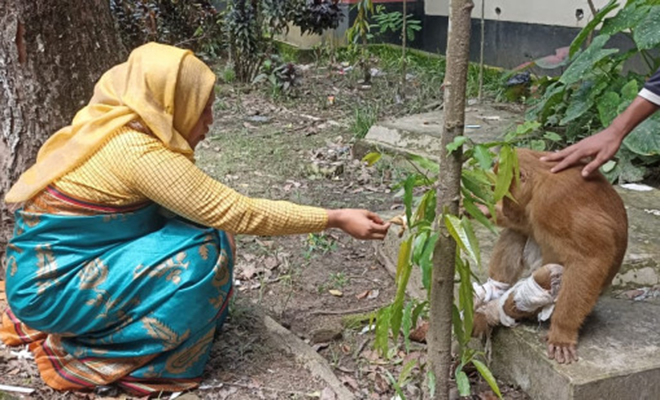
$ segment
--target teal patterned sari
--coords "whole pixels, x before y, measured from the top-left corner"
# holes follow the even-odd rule
[[[87,389],[114,382],[135,393],[148,394],[155,391],[188,389],[196,386],[207,362],[214,336],[224,320],[232,290],[233,259],[227,234],[215,229],[200,226],[183,219],[162,216],[157,205],[150,205],[136,211],[85,216],[78,216],[30,213],[19,210],[16,214],[16,229],[6,254],[7,275],[6,280],[7,298],[11,309],[5,316],[2,331],[5,339],[9,330],[24,343],[30,343],[43,378],[51,386],[61,390]]]

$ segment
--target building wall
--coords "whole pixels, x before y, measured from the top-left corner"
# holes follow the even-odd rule
[[[490,20],[569,27],[578,28],[584,27],[591,17],[591,12],[587,0],[484,0],[484,18]],[[425,0],[425,13],[429,16],[448,16],[449,0]],[[475,5],[473,12],[473,17],[480,18],[482,10],[482,2],[478,0],[473,0]],[[609,0],[593,0],[594,6],[598,9],[606,5]]]

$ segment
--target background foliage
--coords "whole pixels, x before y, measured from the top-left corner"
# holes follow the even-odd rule
[[[566,67],[561,76],[553,78],[544,77],[539,80],[539,95],[531,101],[532,106],[527,114],[527,128],[531,122],[539,123],[529,137],[531,147],[541,150],[568,145],[605,128],[629,105],[643,86],[645,79],[660,67],[660,58],[654,50],[660,43],[660,2],[656,0],[630,0],[621,7],[616,1],[612,0],[596,14],[570,45],[567,56],[563,62],[552,65],[552,67]],[[655,114],[631,133],[624,141],[615,161],[604,165],[603,170],[611,181],[638,181],[644,178],[647,165],[657,165],[660,160],[660,115]],[[626,35],[633,47],[626,51],[607,47],[613,35]],[[643,61],[642,73],[627,69],[632,59]],[[595,29],[602,23],[600,30]],[[595,35],[590,43],[589,38]]]
[[[173,0],[110,0],[111,9],[116,19],[123,43],[130,50],[146,42],[154,41],[187,47],[198,53],[209,56],[216,56],[222,47],[222,13],[218,13],[208,0],[179,1]]]

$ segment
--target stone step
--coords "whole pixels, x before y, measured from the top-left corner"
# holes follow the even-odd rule
[[[443,111],[431,112],[406,116],[401,118],[382,121],[372,126],[364,139],[357,141],[354,147],[354,158],[361,158],[370,151],[378,150],[393,153],[411,153],[434,159],[440,150],[439,139],[444,127]],[[523,119],[520,113],[512,110],[512,106],[493,103],[484,103],[479,105],[466,108],[465,135],[478,143],[488,142],[497,140],[501,135]]]
[[[493,338],[493,357],[491,367],[496,377],[522,388],[533,398],[541,400],[660,399],[660,300],[653,298],[643,301],[615,298],[623,291],[660,285],[660,190],[649,188],[645,191],[617,186],[617,190],[623,199],[629,218],[629,246],[620,272],[614,279],[612,289],[600,299],[594,311],[585,322],[581,333],[579,345],[580,362],[570,365],[560,365],[547,358],[542,339],[547,332],[547,325],[523,324],[513,329],[498,328]],[[363,149],[377,147],[385,151],[389,145],[394,151],[428,156],[439,150],[437,134],[443,127],[437,113],[407,117],[402,120],[379,124],[380,128],[372,129],[362,145]],[[383,264],[394,274],[400,241],[395,227],[383,242],[376,244],[376,253]],[[483,267],[475,272],[480,278],[485,279],[489,257],[497,237],[485,229],[479,229],[477,233],[481,247]],[[411,296],[426,299],[419,269],[413,269],[408,291]],[[490,141],[505,129],[502,124],[490,130],[485,130],[472,137],[477,141]],[[473,115],[496,115],[488,108],[484,111],[472,110]],[[429,125],[433,125],[434,132],[428,132]],[[466,136],[474,135],[467,129]],[[390,210],[382,215],[394,214]],[[378,136],[378,131],[388,134]]]

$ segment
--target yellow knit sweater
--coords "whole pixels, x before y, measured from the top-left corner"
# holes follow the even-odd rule
[[[114,206],[125,206],[151,200],[184,217],[201,224],[237,234],[279,235],[322,231],[327,227],[327,212],[320,208],[296,205],[290,202],[247,198],[208,176],[184,155],[168,150],[161,141],[149,134],[125,127],[109,137],[100,149],[78,167],[57,180],[52,184],[56,189],[75,198],[99,204]]]

